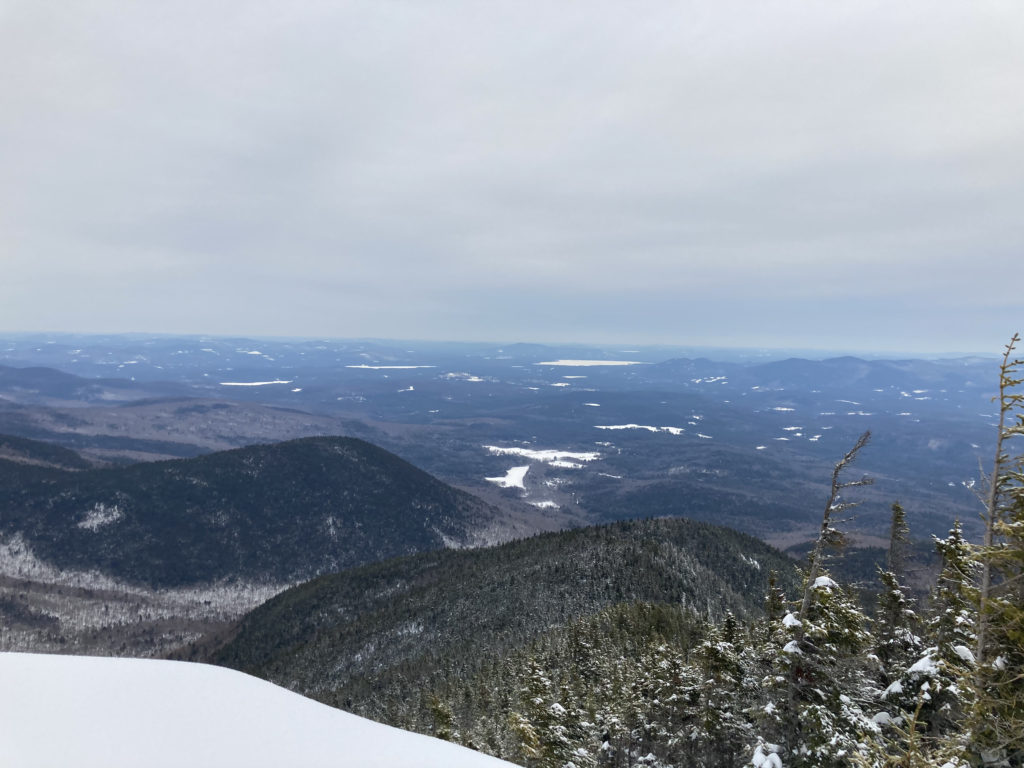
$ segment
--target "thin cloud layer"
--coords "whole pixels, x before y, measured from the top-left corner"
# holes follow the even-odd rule
[[[0,82],[0,228],[0,326],[8,330],[75,330],[744,344],[917,350],[992,349],[1020,325],[1024,191],[1024,12],[1014,3],[811,4],[791,3],[241,3],[219,3],[15,3],[0,11],[0,64],[10,76]]]

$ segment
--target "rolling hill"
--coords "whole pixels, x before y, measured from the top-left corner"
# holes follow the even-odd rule
[[[472,496],[449,486],[382,449],[355,438],[323,437],[247,447],[193,458],[78,471],[0,461],[0,503],[5,508],[0,533],[9,540],[16,537],[37,557],[57,568],[90,571],[131,583],[163,588],[228,580],[291,582],[364,563],[442,547],[474,545],[507,538],[510,534],[495,509]]]

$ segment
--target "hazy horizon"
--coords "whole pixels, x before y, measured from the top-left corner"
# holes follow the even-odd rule
[[[542,342],[528,339],[444,339],[364,337],[334,337],[307,335],[203,334],[154,333],[127,331],[100,333],[76,331],[0,331],[0,340],[21,338],[34,340],[49,339],[52,344],[64,339],[86,340],[100,338],[136,339],[140,340],[156,338],[231,341],[262,341],[270,343],[363,343],[385,345],[406,345],[483,347],[540,346],[553,349],[590,348],[595,350],[645,353],[649,355],[657,351],[698,356],[720,353],[741,359],[760,358],[804,357],[811,359],[846,356],[885,359],[953,359],[971,357],[999,358],[1005,348],[1006,338],[1002,347],[989,350],[886,350],[848,347],[818,348],[785,346],[769,347],[762,346],[636,343],[560,340]]]
[[[1024,172],[1024,6],[1008,3],[913,2],[844,6],[777,0],[764,3],[493,2],[275,4],[183,2],[159,5],[99,0],[87,4],[7,3],[0,12],[0,64],[19,75],[0,81],[0,327],[23,332],[58,330],[257,336],[460,339],[758,348],[870,350],[884,354],[998,350],[1022,324]]]

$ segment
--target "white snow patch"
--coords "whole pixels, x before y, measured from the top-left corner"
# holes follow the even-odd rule
[[[787,427],[782,427],[783,431],[787,431],[792,432],[799,431],[803,429],[803,427],[799,426],[789,426]]]
[[[956,645],[953,649],[959,658],[968,663],[973,664],[975,661],[975,657],[972,651],[967,647],[963,645]]]
[[[290,392],[297,393],[302,391],[302,388],[294,388],[290,390],[292,391]]]
[[[801,626],[801,621],[792,613],[787,613],[782,621],[783,625],[787,627],[797,627]]]
[[[703,439],[713,439],[712,436],[700,433],[699,434],[698,432],[697,437]]]
[[[524,479],[529,469],[529,465],[524,466],[519,466],[510,468],[504,477],[488,477],[484,479],[505,488],[514,487],[525,489]]]
[[[571,383],[565,382],[555,382],[557,383],[552,383],[551,386],[556,387],[569,387]]]
[[[376,365],[361,364],[357,365],[347,365],[346,368],[353,369],[382,370],[406,370],[428,368],[435,368],[435,365]]]
[[[92,508],[87,511],[85,517],[77,525],[77,527],[94,532],[104,526],[112,524],[120,520],[124,517],[124,511],[116,504],[109,507],[102,502],[97,502]]]
[[[669,426],[657,426],[634,424],[615,425],[595,425],[595,428],[606,430],[645,430],[653,433],[664,432],[677,436],[685,432],[685,428]]]
[[[778,406],[770,409],[770,410],[780,412],[791,412],[795,410],[795,409],[791,407],[786,407]]]
[[[600,458],[600,452],[576,452],[553,449],[538,450],[516,447],[504,447],[485,445],[484,448],[494,455],[513,455],[547,463],[559,460],[571,460],[581,462],[590,462]]]
[[[556,509],[560,507],[559,503],[549,500],[543,500],[545,501],[529,502],[533,506],[543,509]]]
[[[938,670],[935,659],[929,653],[921,658],[906,671],[909,674],[934,675]]]
[[[600,407],[602,406],[598,403],[593,403],[589,402],[587,403],[583,403],[584,406],[591,407]]]
[[[762,565],[756,559],[751,557],[747,557],[741,553],[740,558],[745,562],[754,567],[755,569],[760,570]]]
[[[558,366],[581,367],[604,366],[619,366],[640,365],[647,364],[639,361],[611,360],[596,360],[574,359],[559,359],[561,360],[539,362],[534,364],[540,366]]]
[[[580,469],[584,467],[581,463],[574,462],[557,459],[547,462],[549,466],[567,469]]]
[[[220,386],[262,386],[284,384],[289,384],[293,383],[293,380],[273,380],[271,381],[247,382],[220,382]]]
[[[84,657],[0,652],[0,722],[4,723],[4,763],[25,768],[65,765],[87,768],[126,766],[210,768],[216,766],[332,768],[355,764],[363,768],[509,768],[511,764],[450,743],[382,725],[319,703],[249,675],[212,665],[160,660]]]
[[[780,747],[776,745],[759,742],[751,759],[751,764],[752,768],[783,768],[783,763],[781,757],[777,753]]]
[[[818,576],[813,583],[813,588],[837,588],[838,584],[828,576]]]
[[[884,696],[898,695],[903,693],[903,687],[900,680],[895,681],[886,688],[884,692]]]
[[[759,445],[755,447],[755,450],[764,450],[768,447],[764,445]]]

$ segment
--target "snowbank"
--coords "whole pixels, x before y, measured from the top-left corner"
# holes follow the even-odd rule
[[[395,729],[326,706],[249,675],[213,666],[169,661],[0,653],[0,750],[5,765],[29,768],[72,766],[79,768],[209,768],[301,766],[305,768],[356,766],[363,768],[509,768],[511,764],[443,741]]]

